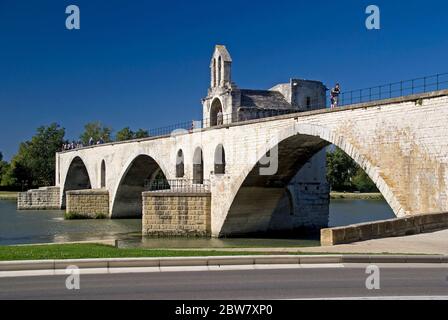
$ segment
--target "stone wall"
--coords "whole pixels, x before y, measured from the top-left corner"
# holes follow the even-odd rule
[[[288,187],[293,198],[294,218],[292,222],[294,229],[300,228],[319,229],[328,227],[329,218],[330,188],[326,178],[326,150],[324,149],[313,157],[299,172],[296,176],[290,183]]]
[[[104,218],[108,217],[109,213],[109,192],[104,189],[87,189],[83,190],[74,190],[66,192],[66,214],[68,218],[82,218],[91,219]]]
[[[22,192],[18,194],[18,198],[17,207],[20,210],[53,210],[60,209],[60,187],[50,186],[52,187],[44,187],[37,189],[33,189],[26,192]]]
[[[403,218],[392,219],[368,223],[357,224],[343,227],[331,228],[321,230],[321,246],[329,246],[367,240],[371,239],[403,236],[441,230],[448,228],[448,213],[437,213],[435,214],[427,214],[419,215]]]
[[[142,194],[143,202],[143,211],[142,232],[145,235],[162,236],[210,236],[211,232],[211,193],[186,193],[164,192],[145,192]]]

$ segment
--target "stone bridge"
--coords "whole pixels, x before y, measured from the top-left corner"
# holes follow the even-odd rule
[[[69,190],[91,189],[90,197],[102,197],[110,218],[142,217],[142,208],[157,209],[157,200],[146,201],[145,185],[150,181],[161,177],[170,181],[182,181],[186,184],[200,185],[209,181],[208,192],[210,204],[199,207],[206,209],[208,234],[215,236],[237,235],[276,229],[281,230],[310,225],[325,227],[321,220],[313,221],[312,211],[305,217],[294,218],[287,212],[276,212],[276,208],[285,194],[285,189],[291,180],[313,157],[330,144],[338,146],[363,168],[379,189],[396,215],[400,217],[425,213],[448,212],[448,91],[437,91],[421,94],[348,106],[331,110],[316,110],[254,120],[220,124],[207,128],[175,132],[169,135],[124,142],[107,144],[58,153],[56,157],[56,185],[60,190],[60,206],[66,206],[66,196]],[[200,202],[181,202],[192,210],[201,203]],[[152,233],[145,226],[154,222],[149,217],[144,226],[144,233]],[[167,204],[180,203],[179,197],[173,202],[162,203]],[[320,193],[318,185],[312,192]],[[187,208],[181,206],[180,211],[185,213]],[[180,209],[168,206],[164,209]],[[312,188],[312,183],[305,188]]]

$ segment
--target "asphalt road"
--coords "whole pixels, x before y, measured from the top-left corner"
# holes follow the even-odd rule
[[[80,275],[80,290],[67,290],[65,286],[66,276],[0,277],[0,299],[188,299],[224,299],[228,300],[243,299],[283,299],[328,298],[394,297],[398,296],[415,297],[448,297],[448,268],[444,266],[402,266],[390,267],[380,266],[380,290],[367,290],[365,284],[367,276],[365,266],[346,265],[342,268],[317,268],[217,271],[134,273]]]

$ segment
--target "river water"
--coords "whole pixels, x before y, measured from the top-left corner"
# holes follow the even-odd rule
[[[312,246],[319,245],[319,241],[315,239],[227,239],[184,238],[160,239],[141,236],[141,219],[109,220],[63,220],[64,212],[59,210],[49,211],[17,211],[15,201],[0,200],[0,245],[79,241],[96,240],[119,239],[120,246],[125,247],[143,246],[148,247],[238,247],[264,246],[268,247],[281,246]],[[393,218],[394,214],[386,202],[381,200],[331,200],[329,226],[339,226],[362,222],[372,221]]]

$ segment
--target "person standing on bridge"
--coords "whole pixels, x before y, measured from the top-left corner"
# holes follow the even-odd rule
[[[222,125],[223,123],[223,114],[221,110],[219,110],[219,112],[217,114],[217,125]]]
[[[339,102],[339,96],[341,92],[339,83],[337,83],[333,89],[332,89],[330,93],[331,99],[331,109],[333,109],[337,107]]]

